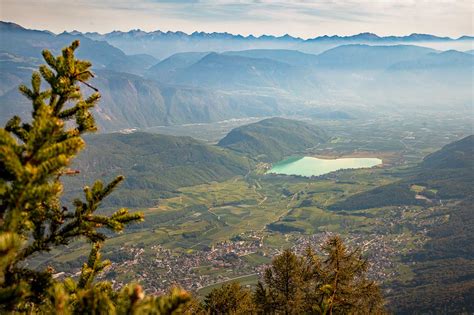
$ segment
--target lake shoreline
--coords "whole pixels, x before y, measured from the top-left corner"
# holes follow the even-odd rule
[[[309,177],[326,175],[327,174],[341,170],[358,169],[365,169],[378,166],[379,167],[383,166],[383,160],[379,158],[373,157],[368,158],[354,157],[344,157],[327,159],[313,156],[294,156],[283,160],[273,165],[267,172],[267,174],[291,175]]]

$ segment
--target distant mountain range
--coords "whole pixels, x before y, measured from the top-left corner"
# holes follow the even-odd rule
[[[174,32],[170,31],[164,32],[159,30],[148,32],[137,29],[126,32],[118,31],[102,34],[95,32],[89,32],[83,33],[78,31],[66,32],[57,35],[58,38],[67,38],[71,36],[81,36],[100,41],[105,41],[129,54],[148,54],[160,59],[168,57],[176,53],[193,51],[206,52],[212,51],[219,52],[234,50],[265,49],[291,49],[311,53],[319,53],[330,48],[346,44],[369,44],[374,45],[417,44],[429,45],[439,43],[458,43],[467,47],[473,42],[474,36],[462,36],[458,38],[443,37],[427,34],[418,34],[414,33],[406,36],[380,36],[367,32],[349,36],[327,35],[304,39],[286,34],[282,36],[264,35],[256,37],[252,35],[246,36],[214,32],[215,33],[197,32],[189,34],[179,31]],[[13,30],[20,32],[26,29],[17,24],[9,22],[1,22],[0,31]],[[51,31],[34,31],[38,34],[55,36]]]
[[[454,44],[458,47],[468,47],[474,38],[470,36],[464,36],[457,38],[442,37],[426,34],[413,34],[406,36],[391,36],[381,37],[371,33],[363,33],[351,36],[330,36],[326,35],[308,39],[302,39],[288,35],[280,36],[263,35],[258,37],[252,36],[233,35],[228,33],[213,33],[195,32],[191,34],[180,32],[164,32],[160,31],[146,32],[139,30],[134,30],[127,32],[115,31],[107,34],[89,33],[81,34],[87,37],[97,40],[104,40],[130,54],[142,52],[152,55],[160,59],[165,58],[177,52],[198,51],[208,51],[223,52],[232,50],[269,49],[290,49],[310,53],[319,53],[331,48],[346,44],[392,45],[401,44],[421,44],[425,46],[435,47],[442,43],[448,43]],[[75,31],[76,35],[82,33]]]
[[[0,124],[18,112],[22,117],[29,117],[30,106],[17,90],[18,85],[30,81],[31,72],[42,63],[41,50],[45,48],[59,54],[60,49],[76,39],[81,40],[81,46],[77,52],[78,57],[90,60],[97,75],[92,82],[100,91],[103,97],[99,107],[95,111],[101,130],[106,132],[130,128],[145,128],[160,125],[212,122],[235,118],[287,115],[307,115],[319,119],[338,119],[357,118],[359,114],[374,115],[396,112],[406,113],[416,110],[469,110],[473,99],[472,78],[474,56],[471,52],[443,51],[418,45],[428,42],[472,45],[472,38],[449,39],[428,35],[413,35],[406,37],[379,37],[370,33],[346,37],[333,36],[304,40],[287,36],[280,37],[266,36],[246,38],[229,34],[193,34],[131,31],[127,33],[115,32],[103,35],[74,32],[56,35],[47,31],[30,30],[12,23],[0,22]]]
[[[275,98],[262,95],[235,95],[193,86],[186,87],[184,82],[173,85],[168,82],[157,82],[134,74],[142,73],[158,61],[151,56],[143,55],[130,56],[105,42],[92,40],[81,35],[55,35],[49,32],[24,29],[14,24],[0,23],[0,34],[2,39],[0,46],[0,122],[3,123],[15,114],[28,119],[31,105],[17,90],[20,83],[29,83],[31,75],[42,62],[41,49],[50,49],[55,53],[75,39],[81,40],[81,46],[77,52],[78,57],[90,60],[96,73],[96,77],[93,82],[102,94],[101,104],[96,110],[96,116],[102,131],[115,131],[128,128],[141,128],[162,125],[196,122],[209,122],[241,117],[277,115],[281,113],[278,102]]]
[[[179,52],[224,52],[231,51],[234,45],[236,50],[265,49],[279,49],[273,45],[281,42],[280,49],[290,49],[305,52],[318,53],[328,49],[327,44],[333,43],[333,47],[350,44],[391,45],[406,44],[419,45],[423,43],[449,42],[454,43],[466,43],[468,48],[474,40],[474,36],[462,36],[458,38],[443,37],[427,34],[413,34],[405,36],[381,36],[371,33],[365,33],[349,36],[327,35],[306,39],[295,37],[288,35],[280,36],[264,35],[257,37],[252,35],[246,36],[223,33],[215,33],[196,32],[189,34],[180,31],[176,32],[169,31],[165,32],[159,31],[147,32],[139,30],[133,30],[126,32],[118,31],[102,34],[95,32],[89,32],[83,33],[78,31],[64,32],[57,35],[49,31],[31,30],[14,23],[0,21],[0,32],[15,32],[18,37],[14,42],[3,43],[12,49],[6,49],[14,53],[16,49],[20,49],[29,44],[40,45],[45,43],[40,41],[35,43],[29,40],[28,36],[21,36],[29,33],[49,42],[47,46],[63,46],[71,36],[76,37],[83,37],[102,42],[106,42],[120,49],[129,55],[141,55],[148,54],[160,59],[168,57]],[[115,51],[116,58],[120,58],[121,52]],[[54,37],[55,41],[51,45],[49,37]],[[311,47],[320,43],[322,48]],[[180,46],[173,49],[178,41]],[[306,49],[304,45],[309,45]],[[205,46],[204,50],[200,49]]]
[[[215,32],[211,33],[203,32],[195,32],[188,34],[184,32],[178,31],[177,32],[169,31],[164,32],[159,30],[148,32],[138,29],[134,29],[127,32],[117,31],[101,34],[97,32],[82,33],[78,31],[73,31],[69,33],[74,35],[81,34],[91,37],[102,38],[119,37],[138,38],[151,37],[155,38],[159,37],[168,38],[185,38],[208,39],[229,39],[252,40],[264,40],[273,39],[285,41],[315,41],[338,40],[355,40],[384,41],[392,41],[396,42],[403,41],[435,41],[458,40],[465,40],[474,39],[472,36],[462,36],[458,38],[442,37],[434,35],[413,33],[406,36],[379,36],[373,33],[368,32],[347,36],[341,36],[335,35],[331,36],[325,35],[307,39],[292,36],[287,34],[282,36],[264,35],[255,37],[254,35],[243,36],[238,34],[236,35],[225,32]]]

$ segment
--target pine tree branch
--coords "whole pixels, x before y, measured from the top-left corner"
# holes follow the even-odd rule
[[[92,89],[96,92],[99,92],[99,90],[93,86],[86,82],[80,79],[77,79],[78,81],[82,83],[88,87]]]

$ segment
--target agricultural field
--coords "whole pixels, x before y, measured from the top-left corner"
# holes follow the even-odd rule
[[[329,205],[344,198],[398,180],[394,172],[387,172],[383,167],[365,170],[342,171],[315,179],[294,176],[262,175],[255,171],[244,177],[238,176],[226,181],[181,188],[176,196],[162,199],[155,207],[144,209],[145,222],[135,225],[125,234],[111,236],[103,248],[104,257],[112,260],[113,266],[104,276],[114,280],[116,285],[130,281],[139,281],[151,292],[162,291],[173,282],[204,295],[214,286],[234,279],[247,285],[255,284],[263,266],[271,261],[271,257],[287,247],[303,248],[308,245],[316,247],[327,233],[341,234],[349,242],[359,246],[366,244],[364,251],[370,256],[372,251],[384,255],[375,260],[381,265],[375,267],[378,276],[403,274],[404,280],[409,278],[409,270],[401,261],[397,264],[387,257],[401,254],[417,247],[425,241],[425,237],[406,224],[422,209],[417,208],[400,210],[396,208],[386,208],[357,211],[332,211],[327,209]],[[57,256],[53,252],[47,263],[52,263],[58,271],[81,268],[76,262],[83,261],[90,245],[79,243],[73,247],[64,249],[63,254]],[[375,238],[380,240],[376,243],[370,243]]]

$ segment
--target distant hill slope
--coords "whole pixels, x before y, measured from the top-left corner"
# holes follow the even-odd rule
[[[393,106],[394,102],[398,103],[398,109],[420,108],[435,109],[441,111],[448,109],[457,111],[461,110],[470,111],[474,92],[472,88],[474,65],[474,55],[455,51],[444,51],[446,52],[430,53],[411,60],[401,61],[390,66],[374,76],[364,89],[367,90],[366,97],[370,97],[373,101],[384,102],[388,106]],[[425,104],[418,100],[428,100]]]
[[[398,182],[352,196],[341,202],[331,205],[330,210],[347,210],[377,208],[385,206],[421,205],[427,208],[426,213],[428,222],[434,222],[426,225],[428,240],[421,248],[410,251],[402,256],[402,260],[413,272],[412,279],[404,282],[396,280],[391,285],[394,289],[387,293],[388,307],[395,314],[471,314],[474,310],[474,229],[474,134],[446,145],[441,149],[425,157],[419,165],[411,169],[404,178]],[[416,200],[417,193],[410,188],[414,185],[426,187],[417,194],[423,198]],[[431,198],[431,202],[422,199]]]
[[[462,68],[467,67],[468,69],[474,67],[474,55],[465,52],[461,52],[454,50],[450,50],[448,51],[440,52],[436,53],[434,52],[427,54],[423,54],[419,55],[415,58],[409,60],[401,61],[392,65],[389,69],[392,70],[399,70],[416,69],[420,70],[424,69],[457,68],[461,67]]]
[[[414,279],[407,283],[398,284],[395,291],[390,293],[389,298],[391,304],[396,313],[403,314],[421,313],[444,314],[471,314],[474,310],[474,235],[474,135],[447,145],[442,149],[427,156],[421,164],[422,173],[415,178],[438,192],[435,194],[443,198],[454,198],[449,207],[442,207],[443,211],[438,214],[433,214],[433,218],[440,215],[448,220],[441,224],[435,224],[428,234],[429,240],[424,244],[423,248],[405,255],[402,259],[413,266]]]
[[[253,50],[233,51],[223,52],[224,55],[233,55],[254,58],[269,59],[281,62],[295,66],[312,66],[316,65],[317,61],[317,56],[313,54],[309,54],[301,52],[296,50],[282,49],[251,49]]]
[[[343,70],[356,69],[368,70],[375,69],[383,69],[399,62],[419,58],[435,51],[434,49],[409,45],[379,46],[375,46],[355,44],[343,45],[329,50],[322,53],[317,56],[317,63],[319,67],[337,69],[345,69]]]
[[[99,90],[102,96],[101,102],[94,110],[96,119],[99,125],[99,130],[109,132],[129,128],[144,128],[162,125],[193,123],[205,123],[235,118],[280,115],[284,104],[284,99],[277,100],[273,97],[247,94],[239,95],[224,93],[201,88],[166,85],[131,74],[104,70],[99,70],[91,83]],[[32,64],[29,68],[21,71],[9,71],[1,72],[0,79],[3,79],[0,88],[6,90],[4,94],[0,96],[0,125],[4,123],[15,114],[26,119],[30,119],[31,105],[19,92],[17,88],[20,82],[28,82],[34,68]],[[88,93],[89,89],[85,86],[84,91]]]
[[[234,118],[275,115],[280,112],[280,105],[274,98],[256,95],[241,95],[227,94],[207,89],[174,85],[166,85],[134,75],[107,71],[99,72],[93,81],[103,96],[98,113],[104,127],[110,130],[117,130],[121,128],[142,128],[160,125],[211,122]]]
[[[434,226],[428,234],[429,240],[420,250],[404,255],[403,260],[413,266],[414,279],[407,283],[397,283],[394,291],[390,292],[388,298],[391,309],[397,314],[472,314],[474,310],[474,252],[474,197],[473,195],[438,215],[450,218],[447,222]]]
[[[298,153],[321,143],[325,142],[328,138],[325,132],[316,126],[304,122],[281,118],[270,118],[258,122],[233,129],[228,135],[219,141],[218,145],[263,161],[274,162],[279,160],[286,156]]]
[[[105,178],[110,179],[118,175],[123,175],[127,178],[116,194],[108,198],[108,203],[123,206],[151,206],[156,204],[156,199],[164,195],[168,195],[181,187],[196,185],[216,181],[222,181],[237,175],[245,175],[250,167],[249,161],[228,150],[214,146],[209,146],[189,137],[181,137],[137,132],[129,134],[116,133],[90,136],[86,138],[87,147],[73,163],[73,168],[79,170],[80,174],[71,178],[66,178],[66,183],[75,193],[70,195],[81,195],[77,188],[85,185],[89,185],[97,178]]]
[[[198,61],[210,52],[187,52],[185,53],[178,53],[171,56],[165,59],[149,68],[145,74],[146,77],[162,82],[168,82],[178,74],[182,70]]]
[[[426,204],[425,198],[415,198],[417,193],[410,188],[414,184],[425,187],[425,190],[418,194],[429,199],[464,199],[474,194],[474,134],[457,141],[449,144],[441,149],[427,156],[418,166],[411,169],[406,177],[398,182],[384,186],[378,187],[372,190],[354,195],[349,197],[345,200],[333,204],[329,208],[333,210],[354,210],[401,205],[422,205]]]
[[[437,169],[470,169],[474,171],[474,135],[470,135],[458,141],[448,144],[441,149],[425,157],[421,165],[423,168],[436,170]]]
[[[10,90],[14,88],[16,89],[20,84],[26,81],[31,78],[31,72],[37,70],[39,63],[37,59],[17,55],[6,51],[0,50],[0,95],[2,95]]]
[[[311,71],[303,67],[297,67],[284,62],[266,58],[256,58],[231,54],[224,54],[210,53],[200,57],[199,53],[175,55],[149,69],[146,75],[150,78],[156,79],[166,83],[225,90],[252,90],[265,89],[278,90],[284,93],[290,92],[302,94],[313,94],[317,83]]]

